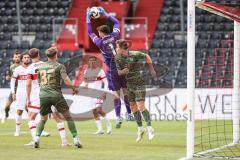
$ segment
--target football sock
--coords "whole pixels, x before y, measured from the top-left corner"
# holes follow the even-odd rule
[[[118,97],[118,99],[114,99],[114,103],[115,111],[117,117],[120,117],[121,113],[121,101]]]
[[[111,127],[111,123],[109,119],[105,116],[105,117],[102,118],[106,121],[105,122],[107,127]]]
[[[96,123],[98,131],[101,130],[102,132],[103,128],[102,127],[101,120],[96,120]]]
[[[8,108],[5,108],[5,117],[8,118],[9,114],[9,112],[10,108],[6,107]]]
[[[128,114],[131,114],[130,104],[129,103],[128,98],[125,94],[124,99],[124,101],[126,108]]]
[[[17,114],[16,117],[16,133],[20,133],[21,124],[22,118],[22,116]]]
[[[37,126],[37,129],[36,136],[40,137],[41,134],[44,129],[44,126],[46,122],[45,120],[40,120],[40,121]]]
[[[61,123],[57,123],[57,128],[59,132],[60,138],[61,136],[62,143],[66,143],[66,132],[64,126],[64,122],[59,122]]]
[[[151,126],[151,120],[149,111],[145,109],[146,110],[142,111],[142,114],[147,125],[147,126]]]
[[[71,121],[67,121],[67,124],[70,131],[73,137],[76,137],[77,136],[77,132],[74,121],[70,120]]]
[[[28,123],[28,124],[30,131],[31,135],[33,139],[33,141],[36,135],[36,124],[34,120],[30,120]]]
[[[139,110],[133,113],[135,119],[138,126],[138,127],[142,127],[142,119],[140,111]]]

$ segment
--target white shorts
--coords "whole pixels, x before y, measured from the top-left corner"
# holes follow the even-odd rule
[[[101,107],[104,101],[103,99],[98,98],[94,98],[92,105],[92,109],[94,109],[98,107]]]
[[[31,92],[30,101],[31,101],[31,105],[32,106],[28,107],[29,112],[38,113],[40,112],[40,103],[39,92],[34,91],[36,92]]]
[[[26,106],[27,97],[26,90],[25,92],[23,88],[22,90],[18,88],[17,90],[16,97],[16,109],[19,110],[24,110]]]

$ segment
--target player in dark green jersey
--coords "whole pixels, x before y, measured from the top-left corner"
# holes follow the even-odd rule
[[[9,68],[8,74],[6,76],[6,80],[10,81],[15,68],[19,66],[21,63],[21,53],[17,51],[15,51],[13,57],[13,62],[14,62]],[[8,118],[9,114],[10,107],[13,101],[12,96],[12,94],[10,93],[4,107],[5,109],[5,115],[3,117],[1,122],[4,123],[7,118]]]
[[[66,70],[65,66],[57,62],[57,56],[58,50],[54,47],[53,47],[46,50],[46,55],[48,59],[48,61],[42,64],[39,69],[38,72],[38,80],[40,84],[40,110],[41,120],[38,125],[37,128],[35,143],[34,147],[37,148],[39,147],[39,141],[41,133],[48,118],[48,114],[52,112],[51,107],[52,105],[55,106],[56,110],[63,115],[64,118],[67,122],[68,127],[73,137],[74,141],[74,145],[80,148],[82,147],[77,132],[77,128],[76,130],[75,124],[70,114],[68,105],[62,94],[61,89],[61,80],[63,79],[64,83],[68,86],[73,90],[73,94],[77,94],[78,90],[74,87],[71,81],[66,72]]]
[[[141,113],[146,121],[149,140],[152,140],[154,137],[154,130],[151,125],[151,120],[149,112],[145,107],[145,100],[146,90],[143,78],[141,74],[141,71],[139,61],[141,60],[145,60],[149,66],[149,70],[153,78],[156,78],[156,73],[152,64],[152,61],[149,55],[146,54],[138,51],[129,51],[129,48],[130,44],[128,41],[124,40],[120,40],[116,41],[116,49],[117,55],[115,56],[115,60],[119,75],[126,75],[128,93],[128,97],[132,111],[138,126],[138,130],[137,137],[136,141],[139,142],[142,138],[143,135],[145,131],[145,129],[142,124],[142,118]]]

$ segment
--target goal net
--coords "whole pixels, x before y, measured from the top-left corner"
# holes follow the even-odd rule
[[[240,114],[239,97],[239,74],[240,38],[240,9],[233,5],[228,5],[226,0],[224,4],[220,4],[208,2],[200,2],[196,3],[195,18],[196,21],[195,26],[196,43],[195,48],[195,85],[192,90],[194,94],[193,98],[193,102],[189,101],[188,106],[195,113],[193,117],[194,119],[192,122],[188,121],[187,138],[187,157],[192,159],[192,156],[213,158],[234,159],[240,159],[239,130],[239,118]],[[191,12],[189,20],[191,20]],[[188,77],[188,83],[190,82]]]

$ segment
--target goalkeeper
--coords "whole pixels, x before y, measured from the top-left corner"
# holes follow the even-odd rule
[[[130,44],[129,41],[124,40],[120,40],[116,41],[116,47],[117,55],[115,56],[115,60],[119,75],[125,75],[127,81],[128,97],[130,104],[131,109],[138,126],[137,138],[136,141],[139,142],[142,138],[142,137],[146,130],[145,129],[142,124],[142,114],[144,118],[147,125],[148,137],[151,141],[154,137],[154,130],[151,125],[151,121],[149,112],[145,107],[145,99],[146,91],[144,82],[143,78],[140,73],[140,68],[139,64],[138,64],[140,60],[145,60],[149,66],[149,70],[153,78],[156,78],[156,73],[153,67],[152,62],[150,56],[144,53],[137,51],[129,51]]]
[[[120,30],[119,21],[115,18],[106,13],[102,7],[98,7],[99,11],[101,15],[102,15],[114,23],[113,30],[113,32],[110,32],[110,28],[106,25],[99,26],[97,29],[99,34],[99,37],[92,31],[91,22],[90,20],[91,14],[90,10],[88,8],[86,15],[87,15],[86,19],[88,28],[88,33],[90,37],[92,40],[100,50],[104,58],[104,63],[108,66],[108,70],[106,74],[108,85],[109,90],[112,90],[116,98],[114,99],[114,103],[115,111],[117,119],[116,128],[120,128],[121,126],[122,121],[121,114],[121,109],[120,90],[122,89],[124,96],[124,101],[128,115],[128,120],[129,120],[133,119],[131,115],[131,112],[129,102],[127,97],[126,80],[124,76],[119,76],[117,72],[116,65],[114,59],[114,55],[116,54],[115,49],[115,44],[116,40],[118,40],[120,36]]]

